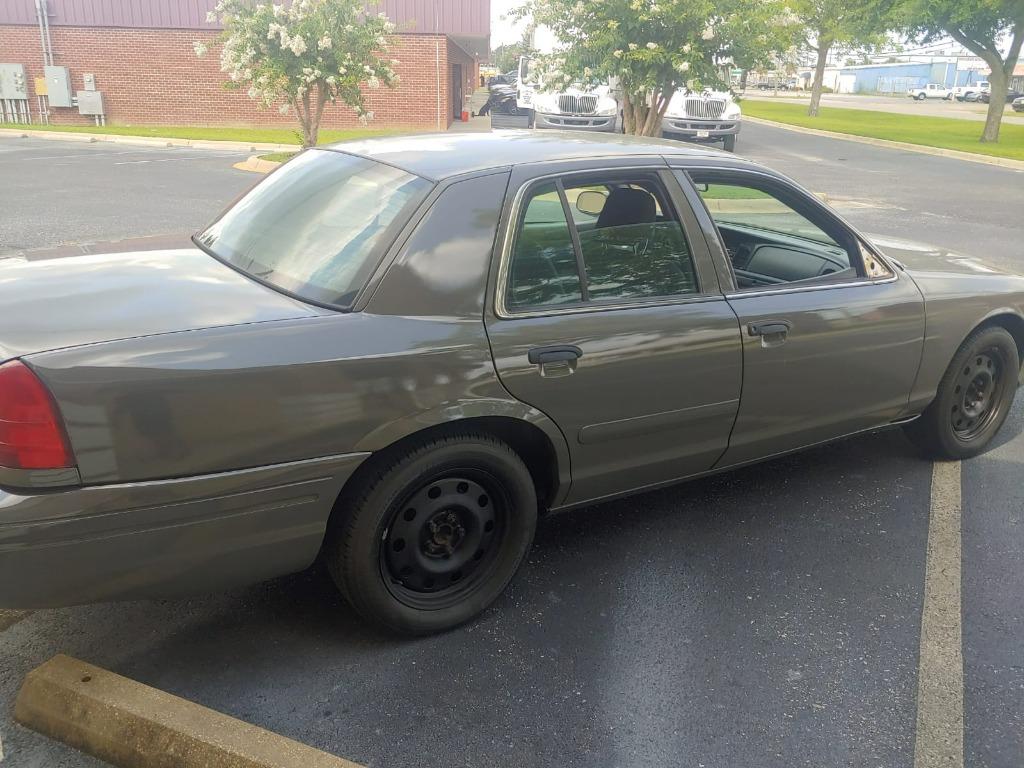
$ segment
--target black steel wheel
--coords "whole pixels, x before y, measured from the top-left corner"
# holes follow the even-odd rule
[[[480,614],[499,596],[522,563],[532,541],[537,515],[537,498],[533,480],[523,461],[510,446],[488,435],[468,433],[432,439],[408,449],[375,456],[354,487],[343,492],[332,518],[325,547],[326,562],[340,590],[361,616],[401,634],[419,635],[450,629]]]
[[[1017,345],[1012,335],[1003,327],[991,326],[975,331],[958,350],[939,385],[935,399],[918,419],[907,426],[907,434],[924,452],[936,457],[954,459],[967,458],[983,452],[1004,423],[1014,398],[1020,373],[1020,359]]]
[[[1003,392],[1007,384],[1006,361],[1003,352],[997,347],[990,347],[971,356],[964,367],[958,370],[954,385],[954,396],[950,411],[950,417],[954,433],[959,440],[970,441],[983,433],[991,422],[999,416],[1000,408],[1004,401]],[[1016,386],[1016,370],[1012,376],[1012,386]]]
[[[453,469],[424,483],[396,506],[380,548],[382,574],[391,592],[402,602],[412,606],[427,609],[451,606],[486,578],[502,545],[508,522],[509,502],[502,486],[494,477],[468,467]]]

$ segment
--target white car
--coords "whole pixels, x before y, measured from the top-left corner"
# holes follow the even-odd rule
[[[742,117],[741,109],[730,93],[706,90],[702,92],[684,90],[676,91],[671,100],[662,123],[662,137],[702,142],[722,141],[724,150],[734,151]]]
[[[953,98],[953,91],[941,84],[930,83],[924,86],[907,89],[907,95],[916,100],[923,100],[929,98],[936,98],[950,100]]]
[[[979,82],[956,87],[953,94],[955,99],[959,101],[977,101],[979,96],[983,93],[990,94],[991,88],[989,81],[979,81]]]

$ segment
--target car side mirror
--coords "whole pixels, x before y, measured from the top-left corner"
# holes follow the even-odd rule
[[[607,198],[607,194],[594,190],[584,190],[579,193],[576,200],[576,207],[578,211],[585,214],[595,216],[599,215],[606,204]]]

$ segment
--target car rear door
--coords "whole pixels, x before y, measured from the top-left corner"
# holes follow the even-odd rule
[[[744,369],[741,405],[727,452],[718,466],[736,465],[888,423],[904,415],[921,357],[924,332],[924,307],[921,293],[909,277],[887,263],[818,200],[781,178],[757,171],[690,168],[688,177],[680,172],[680,178],[727,270],[732,273],[733,286],[727,291],[727,300],[738,316],[742,332]]]
[[[724,452],[739,403],[741,376],[741,345],[736,316],[723,297],[706,243],[675,179],[660,158],[634,158],[628,161],[571,162],[542,166],[521,166],[513,171],[492,284],[487,330],[497,371],[504,386],[517,398],[544,412],[558,424],[570,446],[572,486],[564,503],[577,503],[670,481],[710,469]]]

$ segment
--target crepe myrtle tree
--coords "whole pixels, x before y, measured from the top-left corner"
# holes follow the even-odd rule
[[[514,13],[551,29],[559,43],[559,50],[538,60],[541,89],[561,89],[578,82],[587,85],[614,83],[620,92],[625,133],[646,136],[660,135],[662,120],[674,93],[680,89],[722,85],[718,63],[727,55],[731,40],[743,25],[746,44],[749,40],[749,16],[754,15],[768,27],[790,23],[782,0],[559,0],[529,0]],[[771,47],[774,36],[765,34],[765,44]]]
[[[277,103],[282,113],[294,112],[300,125],[303,148],[316,145],[323,112],[326,104],[340,102],[352,107],[364,124],[374,116],[366,109],[363,88],[393,87],[400,80],[394,69],[399,61],[385,58],[389,35],[395,28],[384,14],[374,15],[367,13],[361,0],[295,0],[289,4],[276,4],[262,0],[221,0],[206,19],[223,24],[221,47],[221,68],[230,78],[225,85],[230,88],[247,88],[249,96],[268,108]],[[196,55],[206,55],[206,45],[195,43]]]

